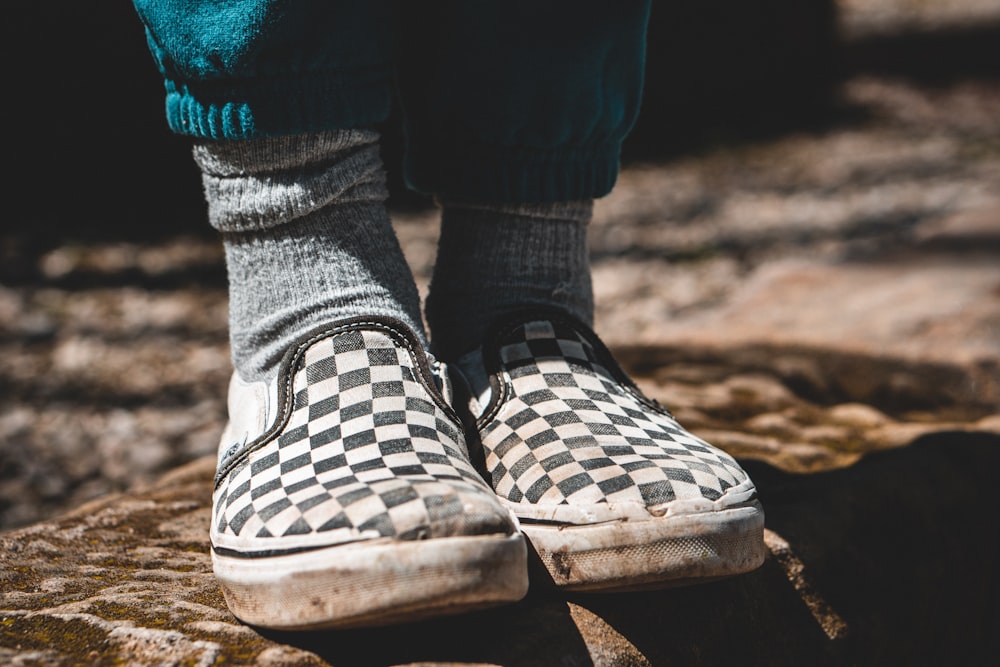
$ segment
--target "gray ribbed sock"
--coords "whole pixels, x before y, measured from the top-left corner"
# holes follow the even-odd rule
[[[348,130],[307,135],[228,142],[208,142],[196,144],[193,155],[202,172],[211,225],[221,232],[226,254],[229,283],[230,337],[234,367],[245,380],[269,379],[275,375],[278,362],[295,339],[313,327],[354,316],[388,315],[402,320],[423,338],[419,295],[384,206],[387,193],[376,131]]]
[[[438,253],[427,300],[426,313],[434,352],[440,358],[451,361],[480,345],[486,329],[498,317],[528,305],[548,305],[563,308],[591,325],[593,318],[593,300],[586,228],[592,213],[592,200],[575,202],[499,205],[444,204]]]

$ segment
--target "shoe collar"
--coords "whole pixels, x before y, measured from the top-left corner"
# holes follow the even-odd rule
[[[592,349],[598,363],[627,391],[646,406],[669,416],[670,412],[656,401],[645,396],[621,367],[608,349],[589,325],[567,311],[553,307],[529,307],[510,313],[496,320],[488,329],[480,352],[482,367],[489,382],[488,400],[483,400],[488,393],[481,391],[479,397],[482,410],[476,421],[480,429],[490,422],[513,390],[501,357],[503,347],[518,340],[518,332],[534,322],[546,322],[561,328],[569,328]]]

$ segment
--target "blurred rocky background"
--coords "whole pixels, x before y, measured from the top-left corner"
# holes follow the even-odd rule
[[[616,191],[598,203],[591,234],[599,331],[646,391],[673,409],[687,426],[742,458],[758,482],[767,512],[771,557],[759,574],[674,597],[670,605],[652,593],[596,602],[538,599],[492,618],[525,636],[525,644],[491,641],[472,620],[457,633],[469,640],[445,650],[436,638],[456,631],[448,622],[408,634],[354,637],[340,653],[315,639],[262,638],[228,617],[209,572],[204,535],[212,454],[225,420],[224,395],[230,371],[222,249],[205,221],[200,185],[185,142],[169,134],[162,117],[162,91],[129,3],[10,2],[0,31],[6,56],[5,214],[0,232],[0,530],[4,530],[0,582],[9,589],[0,626],[0,659],[67,664],[118,660],[135,664],[236,663],[252,655],[258,664],[371,664],[371,640],[382,647],[375,663],[473,659],[511,664],[889,664],[972,664],[1000,629],[992,487],[1000,451],[1000,0],[654,0],[644,110],[626,148],[624,169]],[[428,201],[400,189],[401,138],[391,122],[384,126],[394,221],[422,291],[434,261],[437,216]]]
[[[646,391],[674,410],[686,425],[738,456],[754,475],[767,511],[769,558],[759,573],[698,589],[568,601],[541,595],[493,616],[335,638],[263,636],[233,622],[211,577],[206,544],[211,458],[224,423],[229,363],[223,254],[205,219],[200,182],[184,141],[168,133],[162,115],[162,90],[130,3],[19,2],[9,2],[0,31],[5,57],[5,213],[0,230],[0,619],[0,664],[414,664],[414,660],[511,664],[976,664],[1000,632],[998,557],[992,489],[1000,455],[1000,0],[654,0],[644,110],[628,143],[618,188],[598,203],[590,234],[599,331]],[[394,221],[422,291],[433,266],[437,218],[428,200],[400,190],[401,139],[392,121],[384,126]],[[484,634],[483,628],[505,627],[519,642]]]
[[[644,109],[626,148],[625,169],[614,193],[599,203],[591,232],[599,329],[659,398],[742,454],[786,456],[790,446],[811,461],[848,460],[864,449],[901,441],[930,423],[974,424],[997,415],[1000,326],[1000,0],[684,0],[653,3]],[[200,184],[185,142],[165,129],[160,85],[129,3],[10,3],[2,29],[8,67],[6,211],[0,237],[0,529],[27,524],[107,493],[147,483],[164,471],[212,451],[224,419],[224,390],[229,373],[224,266],[218,243],[206,224]],[[433,262],[437,220],[428,202],[399,187],[400,138],[392,122],[386,124],[386,161],[395,185],[392,204],[399,235],[423,288]],[[879,435],[859,437],[860,423]]]

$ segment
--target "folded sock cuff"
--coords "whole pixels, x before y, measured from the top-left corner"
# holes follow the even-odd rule
[[[370,130],[346,130],[340,131],[238,141],[200,142],[193,148],[193,157],[201,170],[210,224],[220,232],[241,233],[266,230],[282,225],[333,205],[362,202],[381,203],[389,195],[378,147],[378,133]]]

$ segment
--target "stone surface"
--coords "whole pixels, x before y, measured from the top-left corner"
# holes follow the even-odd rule
[[[537,587],[517,605],[463,616],[388,628],[335,632],[273,633],[243,626],[230,615],[211,574],[207,538],[213,460],[208,456],[177,469],[144,491],[106,498],[55,519],[5,533],[0,538],[0,656],[7,664],[92,665],[364,665],[463,664],[506,665],[820,664],[971,664],[991,646],[1000,616],[994,601],[1000,590],[995,568],[1000,550],[993,505],[985,502],[1000,464],[1000,435],[947,431],[921,437],[904,447],[868,456],[851,466],[808,475],[787,472],[762,462],[747,461],[766,507],[770,556],[762,568],[748,575],[700,586],[630,594],[565,596]],[[841,421],[867,427],[882,421],[868,411],[842,407]]]

